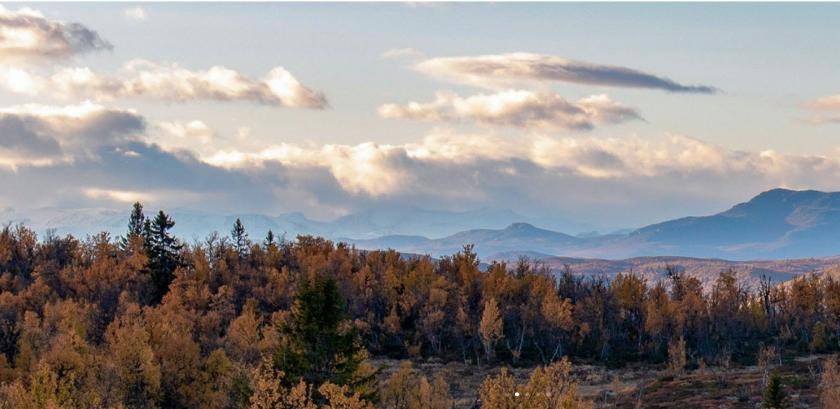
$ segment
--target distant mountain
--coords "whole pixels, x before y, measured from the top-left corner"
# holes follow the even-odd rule
[[[255,214],[223,215],[188,209],[173,209],[167,213],[177,222],[172,232],[184,240],[203,239],[214,232],[224,235],[228,234],[236,218],[240,217],[254,239],[259,239],[270,229],[279,235],[285,232],[292,237],[299,233],[322,234],[328,230],[322,223],[307,219],[300,213],[289,213],[274,217]],[[127,227],[128,211],[118,211],[110,209],[87,208],[77,209],[39,208],[24,213],[9,209],[0,210],[0,223],[23,223],[42,235],[49,229],[60,235],[70,234],[81,238],[104,231],[114,236],[123,235]],[[153,217],[152,209],[146,209],[147,216]]]
[[[414,207],[398,208],[370,209],[342,217],[328,223],[331,237],[353,237],[359,239],[370,239],[383,236],[406,235],[418,235],[435,238],[447,236],[460,231],[478,228],[501,228],[512,223],[526,221],[525,217],[507,209],[498,209],[486,208],[470,211],[456,212],[429,210]]]
[[[392,248],[403,251],[439,256],[453,253],[466,244],[474,244],[477,252],[484,257],[498,253],[534,252],[543,254],[574,257],[617,259],[642,256],[660,256],[664,255],[737,260],[822,257],[840,254],[840,193],[775,189],[760,194],[747,202],[739,204],[726,211],[709,216],[681,218],[644,227],[630,232],[605,235],[582,235],[574,236],[538,228],[526,223],[514,223],[503,229],[488,229],[468,230],[438,239],[419,237],[388,236],[365,240],[347,240],[362,248]]]
[[[273,216],[254,214],[225,215],[188,209],[173,209],[169,212],[176,221],[174,233],[189,241],[203,238],[215,231],[227,236],[236,216],[242,219],[252,239],[259,240],[269,228],[279,235],[285,233],[290,239],[299,234],[311,234],[351,243],[362,249],[392,248],[406,253],[427,254],[437,257],[454,253],[471,243],[482,258],[500,254],[523,254],[584,258],[621,259],[644,256],[675,256],[740,260],[822,257],[840,254],[840,192],[801,191],[773,189],[720,213],[707,216],[681,218],[647,226],[632,231],[601,235],[591,233],[572,235],[537,227],[524,217],[510,210],[489,208],[462,212],[435,211],[412,207],[383,209],[373,208],[326,222],[308,219],[301,213],[290,213]],[[105,230],[116,236],[125,232],[128,213],[105,209],[72,209],[42,208],[23,213],[10,209],[0,210],[0,222],[24,222],[42,234],[49,228],[55,228],[58,234],[72,234],[80,237]]]
[[[512,224],[502,229],[474,229],[461,232],[438,239],[430,239],[419,236],[388,236],[367,240],[341,239],[363,249],[392,248],[407,252],[429,254],[435,257],[452,254],[463,249],[465,244],[474,244],[476,252],[481,255],[518,250],[550,254],[555,254],[559,248],[577,245],[587,240],[565,234],[538,228],[530,224],[521,222]]]
[[[443,237],[465,230],[479,228],[501,228],[509,224],[524,221],[525,217],[507,209],[488,208],[460,212],[438,211],[409,207],[398,209],[371,209],[341,217],[335,220],[326,222],[309,219],[299,212],[270,216],[258,214],[221,214],[192,209],[177,208],[166,211],[177,222],[172,232],[186,240],[202,239],[214,232],[224,235],[228,234],[236,218],[240,218],[253,239],[261,238],[270,229],[277,235],[285,233],[289,239],[299,234],[312,234],[334,239],[344,237],[352,237],[362,239],[391,235],[421,235],[427,237]],[[25,223],[41,235],[48,229],[54,229],[59,235],[70,234],[79,237],[106,231],[115,236],[125,232],[130,207],[123,211],[95,208],[69,209],[55,208],[41,208],[18,211],[9,208],[0,210],[0,223]],[[151,216],[154,210],[146,209],[147,215]]]
[[[816,257],[840,254],[840,192],[798,191],[783,189],[775,189],[762,193],[747,202],[739,204],[728,210],[711,216],[683,218],[647,226],[630,233],[629,239],[650,243],[650,247],[644,251],[648,254],[661,254],[742,259],[757,258],[785,258]]]

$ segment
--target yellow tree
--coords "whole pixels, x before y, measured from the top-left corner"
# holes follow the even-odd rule
[[[824,409],[840,409],[840,369],[837,364],[836,357],[829,357],[824,363],[821,377],[821,381],[819,386],[820,390],[820,401],[822,404]]]
[[[498,305],[496,298],[492,298],[485,302],[481,320],[479,324],[479,331],[484,347],[486,358],[488,362],[492,359],[493,351],[496,343],[503,335],[503,328]]]
[[[110,324],[106,333],[106,343],[108,350],[109,361],[112,365],[112,370],[114,374],[115,388],[113,392],[119,402],[127,407],[154,407],[159,397],[161,384],[161,370],[150,345],[148,332],[144,329],[139,321],[139,308],[135,305],[129,305],[124,316],[116,320]]]
[[[576,384],[572,379],[570,374],[572,366],[570,362],[565,358],[546,367],[538,367],[532,373],[527,383],[519,385],[506,368],[502,368],[498,376],[485,379],[480,388],[479,395],[482,409],[554,409],[558,408],[573,409],[593,408],[592,403],[582,399],[577,395]]]
[[[426,377],[418,374],[409,361],[404,361],[399,368],[386,382],[380,392],[380,406],[387,409],[450,409],[453,403],[449,391],[449,387],[444,378],[439,373],[430,384]]]

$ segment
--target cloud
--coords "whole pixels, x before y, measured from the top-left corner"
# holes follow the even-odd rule
[[[667,78],[624,67],[602,65],[570,60],[555,56],[526,53],[510,53],[506,54],[457,57],[443,57],[428,59],[417,64],[416,69],[424,73],[444,80],[492,89],[530,82],[561,82],[601,86],[658,89],[670,92],[712,94],[718,92],[716,88],[705,85],[684,85]]]
[[[157,146],[137,141],[131,141],[113,145],[96,147],[92,155],[79,157],[71,161],[58,161],[42,166],[23,164],[14,169],[0,167],[0,201],[21,209],[32,210],[43,206],[79,208],[92,207],[106,207],[122,209],[126,203],[140,199],[153,208],[171,209],[177,206],[192,206],[211,211],[217,204],[233,210],[236,201],[253,200],[259,203],[270,203],[273,196],[273,187],[283,179],[276,174],[271,181],[247,175],[243,172],[232,172],[202,163],[190,155],[165,152]]]
[[[90,154],[101,146],[120,144],[134,139],[145,130],[145,120],[133,111],[107,108],[88,102],[77,105],[59,107],[31,104],[0,109],[0,165],[14,168],[24,164],[45,165]]]
[[[303,85],[290,73],[282,67],[275,67],[261,79],[253,79],[237,71],[221,66],[214,66],[206,70],[190,70],[174,64],[160,64],[140,59],[127,62],[119,73],[111,75],[97,73],[86,67],[66,67],[57,69],[50,75],[43,75],[19,68],[0,67],[0,85],[13,92],[30,95],[47,95],[64,100],[86,98],[105,100],[124,97],[150,97],[168,101],[183,102],[194,100],[249,101],[267,105],[300,108],[322,109],[327,107],[328,103],[324,95]]]
[[[136,7],[128,8],[123,10],[123,14],[124,18],[130,21],[141,22],[147,20],[147,15],[145,10],[142,7],[138,6]]]
[[[165,150],[170,152],[186,150],[199,154],[207,154],[215,152],[217,148],[214,148],[217,137],[216,132],[201,120],[181,121],[160,121],[148,131],[145,141],[156,144]]]
[[[386,51],[381,54],[381,58],[388,59],[398,59],[407,58],[409,59],[420,58],[424,56],[424,54],[422,51],[412,48],[394,48]]]
[[[378,196],[393,192],[410,177],[409,173],[397,166],[388,166],[394,161],[398,162],[406,158],[405,153],[401,148],[367,142],[355,146],[330,144],[319,147],[305,146],[290,144],[279,144],[251,153],[245,153],[235,150],[221,151],[203,159],[206,163],[227,168],[246,168],[250,166],[263,166],[267,163],[275,162],[281,165],[296,168],[321,168],[329,171],[341,187],[350,193]]]
[[[177,121],[169,122],[161,122],[157,126],[170,136],[185,141],[190,144],[206,144],[211,142],[214,138],[214,134],[213,130],[200,120],[195,120],[188,122]]]
[[[225,150],[204,150],[201,143],[187,143],[216,134],[202,121],[175,121],[144,128],[145,119],[127,111],[85,105],[61,108],[32,106],[1,110],[0,130],[3,158],[17,160],[15,167],[0,166],[0,203],[29,209],[35,206],[116,206],[141,198],[158,208],[197,207],[207,211],[276,213],[305,210],[308,216],[326,218],[375,207],[399,209],[408,206],[436,209],[463,210],[491,206],[511,209],[547,221],[558,215],[584,223],[606,226],[643,224],[689,213],[719,211],[760,191],[779,186],[833,190],[840,188],[840,150],[822,155],[791,155],[770,150],[753,152],[735,151],[682,135],[595,137],[559,137],[535,134],[508,138],[485,133],[465,134],[439,129],[414,142],[395,144],[315,144],[281,142],[249,150],[235,144]],[[84,124],[68,129],[68,117]],[[122,116],[135,119],[106,121],[102,118]],[[166,144],[181,144],[178,150],[169,149]]]
[[[817,98],[805,104],[805,108],[809,110],[814,114],[810,120],[812,122],[821,124],[824,123],[840,123],[840,94]]]
[[[566,100],[555,93],[518,90],[509,90],[491,94],[480,94],[464,98],[451,92],[439,92],[433,102],[425,103],[412,102],[406,105],[386,104],[379,107],[378,113],[385,118],[398,118],[434,121],[453,121],[470,120],[481,124],[525,128],[550,130],[554,129],[587,130],[602,124],[614,124],[642,118],[637,111],[613,101],[606,95],[595,95],[572,102]]]
[[[48,19],[39,12],[28,8],[21,8],[15,11],[0,6],[0,58],[29,58],[33,57],[54,58],[64,58],[83,53],[112,49],[112,45],[103,39],[94,31],[78,23],[66,23]]]
[[[84,188],[82,191],[85,196],[94,199],[106,199],[112,201],[127,203],[131,203],[139,201],[142,202],[146,202],[154,200],[155,196],[146,192],[142,192],[95,188]]]
[[[465,135],[437,130],[419,142],[400,145],[374,144],[312,146],[293,144],[279,144],[254,152],[224,151],[201,159],[207,163],[229,169],[268,169],[273,164],[288,169],[329,172],[342,190],[352,195],[385,200],[421,196],[420,202],[433,203],[436,195],[453,197],[465,202],[479,203],[492,196],[492,200],[510,201],[511,197],[494,195],[503,184],[505,191],[520,199],[535,195],[546,195],[545,186],[568,187],[590,184],[586,189],[609,195],[609,189],[619,186],[623,192],[635,186],[642,192],[652,189],[671,189],[675,192],[697,189],[702,186],[713,191],[718,183],[721,190],[710,194],[744,192],[736,186],[740,183],[760,187],[836,185],[832,178],[840,176],[840,160],[833,156],[787,155],[772,151],[750,153],[733,151],[680,135],[672,135],[651,139],[635,137],[609,138],[559,138],[535,135],[514,139],[477,134]]]

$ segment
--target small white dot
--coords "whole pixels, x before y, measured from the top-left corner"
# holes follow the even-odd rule
[[[520,393],[519,392],[515,392],[514,395],[515,397],[519,397],[520,395]]]

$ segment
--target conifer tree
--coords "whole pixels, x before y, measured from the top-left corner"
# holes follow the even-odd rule
[[[235,222],[231,231],[231,238],[236,249],[241,258],[243,256],[247,253],[248,241],[248,236],[243,224],[238,217]]]
[[[143,205],[139,202],[134,202],[128,225],[128,235],[141,235],[143,232],[145,217],[143,211]]]
[[[164,211],[160,211],[152,221],[146,220],[144,226],[144,232],[148,262],[148,269],[154,288],[152,296],[153,302],[159,302],[167,292],[170,284],[174,277],[175,270],[180,264],[180,251],[182,246],[175,237],[170,234],[169,230],[176,224]]]
[[[365,351],[358,338],[357,332],[350,326],[344,300],[334,279],[318,277],[312,282],[305,281],[301,284],[292,313],[292,318],[287,330],[290,346],[280,351],[274,360],[288,375],[287,379],[293,384],[302,380],[309,384],[320,385],[328,381],[341,385],[354,383],[354,375],[362,363]]]
[[[123,249],[126,249],[131,240],[136,237],[140,237],[143,233],[146,220],[143,210],[143,205],[139,202],[135,202],[133,205],[128,224],[128,228],[126,236],[121,238],[120,244]]]
[[[787,397],[782,385],[781,384],[781,379],[778,374],[773,374],[770,379],[764,393],[764,400],[763,407],[770,409],[783,409],[788,407],[787,402]]]
[[[264,245],[267,249],[268,248],[272,246],[275,245],[275,237],[273,231],[269,229],[266,235],[265,242],[264,240]]]

